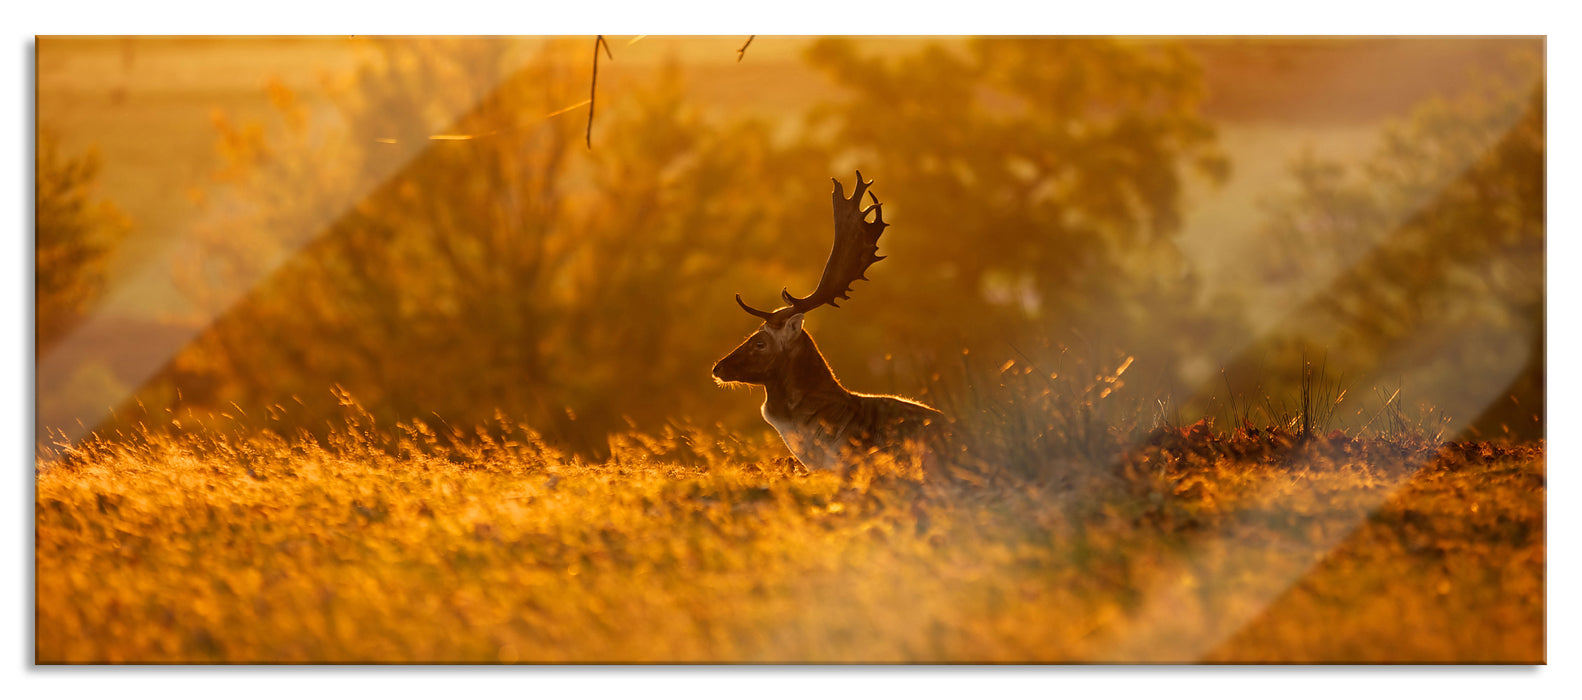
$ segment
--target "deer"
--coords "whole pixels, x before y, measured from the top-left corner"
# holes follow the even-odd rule
[[[846,198],[841,180],[833,178],[834,241],[825,268],[813,293],[797,298],[784,287],[780,295],[785,305],[773,311],[763,311],[746,304],[738,292],[736,304],[763,322],[748,338],[713,366],[712,375],[719,386],[745,384],[765,387],[761,416],[778,432],[791,454],[808,469],[844,472],[860,461],[880,456],[925,467],[935,459],[932,447],[943,432],[944,414],[922,403],[903,397],[850,392],[839,382],[804,325],[804,314],[825,305],[839,308],[838,300],[848,300],[853,282],[866,279],[867,268],[888,256],[877,256],[877,241],[888,224],[883,219],[882,205],[858,169],[851,198]],[[864,193],[873,201],[866,209],[861,208]]]

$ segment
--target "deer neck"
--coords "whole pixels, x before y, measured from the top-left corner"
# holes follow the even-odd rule
[[[792,342],[785,371],[767,383],[764,410],[766,416],[773,415],[802,422],[813,419],[819,408],[831,404],[830,399],[848,399],[852,396],[840,384],[808,333],[804,331]]]

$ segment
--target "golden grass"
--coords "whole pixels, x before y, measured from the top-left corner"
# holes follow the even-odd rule
[[[36,660],[40,663],[952,662],[1193,661],[1542,662],[1544,658],[1544,460],[1542,447],[1428,446],[1351,440],[1235,457],[1217,441],[1144,447],[1072,486],[908,480],[865,472],[845,477],[794,470],[771,441],[746,442],[692,429],[616,438],[610,461],[592,464],[554,452],[523,429],[502,424],[455,443],[415,424],[395,435],[354,427],[323,440],[198,432],[90,443],[70,452],[45,451],[38,462],[36,514]]]

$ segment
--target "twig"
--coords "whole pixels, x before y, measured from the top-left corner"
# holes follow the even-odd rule
[[[1222,363],[1221,370],[1221,374],[1227,389],[1227,397],[1231,404],[1232,414],[1232,419],[1238,421],[1243,424],[1247,422],[1246,418],[1238,413],[1236,401],[1226,370]],[[1244,427],[1240,425],[1235,427]]]
[[[1302,364],[1303,370],[1300,388],[1301,406],[1301,426],[1300,441],[1305,442],[1311,438],[1311,403],[1312,399],[1311,392],[1312,373],[1305,349],[1302,354]]]
[[[609,47],[602,35],[597,35],[593,57],[592,76],[590,83],[589,114],[586,136],[587,147],[591,150],[591,132],[594,117],[598,60],[599,50],[602,46],[608,59],[613,60]]]
[[[751,35],[746,41],[738,50],[738,63],[741,61],[748,47],[756,35]]]

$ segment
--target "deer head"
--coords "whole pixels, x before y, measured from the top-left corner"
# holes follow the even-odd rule
[[[834,242],[823,273],[815,290],[805,297],[794,297],[783,287],[781,297],[786,305],[771,312],[762,311],[746,304],[738,293],[735,299],[744,311],[764,321],[759,329],[714,367],[713,374],[718,381],[763,384],[766,380],[779,374],[802,334],[803,314],[826,304],[838,308],[837,299],[849,299],[850,286],[858,279],[866,280],[865,272],[870,265],[885,258],[877,255],[877,241],[888,224],[882,219],[882,205],[868,189],[873,181],[864,181],[858,170],[852,197],[846,198],[841,181],[833,178]],[[870,196],[872,204],[865,209],[861,207],[864,192]],[[875,216],[873,221],[866,220],[871,212]]]

